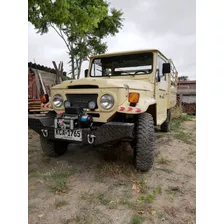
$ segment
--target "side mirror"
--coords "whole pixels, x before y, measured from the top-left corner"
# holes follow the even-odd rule
[[[171,64],[169,63],[163,63],[162,69],[162,73],[163,75],[171,72]]]
[[[84,73],[85,79],[88,75],[88,69],[85,69]]]

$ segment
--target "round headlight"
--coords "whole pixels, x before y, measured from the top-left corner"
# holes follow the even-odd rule
[[[94,101],[90,101],[88,104],[88,108],[92,110],[96,108],[96,102]]]
[[[53,103],[55,107],[61,107],[63,103],[63,99],[62,95],[58,94],[56,94],[53,98]]]
[[[106,94],[102,96],[100,100],[101,106],[103,109],[108,110],[112,108],[114,104],[114,99],[112,95]]]
[[[67,100],[64,102],[64,107],[67,108],[71,107],[71,102]]]

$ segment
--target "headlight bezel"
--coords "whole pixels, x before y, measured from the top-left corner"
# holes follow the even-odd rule
[[[62,106],[63,106],[64,102],[64,99],[62,95],[60,94],[55,94],[52,100],[52,103],[54,107],[59,108]],[[55,103],[56,99],[57,97],[57,100],[61,101],[60,102],[60,104],[57,104]]]
[[[113,95],[111,94],[106,93],[108,94],[103,94],[100,98],[100,105],[102,109],[106,110],[110,110],[114,107],[115,101],[115,99]],[[107,101],[109,96],[110,99],[109,106],[104,106],[102,105],[103,103],[102,101],[104,100],[104,104],[106,99]],[[107,99],[104,98],[108,97],[107,98]]]

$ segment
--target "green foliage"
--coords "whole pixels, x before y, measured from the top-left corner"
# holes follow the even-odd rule
[[[143,222],[143,218],[141,216],[135,215],[134,215],[131,220],[131,224],[141,224]]]
[[[184,142],[187,144],[191,144],[192,143],[191,138],[191,134],[187,132],[182,130],[181,126],[182,122],[189,121],[193,119],[195,117],[191,115],[184,115],[182,114],[179,118],[175,119],[172,119],[171,122],[171,132],[172,130],[175,134],[175,138]]]
[[[55,192],[64,192],[68,189],[67,185],[67,181],[69,177],[73,175],[73,171],[59,171],[61,172],[57,172],[49,173],[49,174],[44,176],[46,180],[49,180],[50,182],[49,187]]]
[[[185,81],[189,80],[188,76],[179,76],[178,79],[178,81]]]
[[[140,192],[142,193],[146,193],[148,189],[148,187],[145,180],[142,179],[139,183],[140,187]]]
[[[191,137],[190,133],[182,131],[180,131],[176,133],[175,136],[176,139],[181,140],[181,141],[186,143],[187,144],[191,144],[192,143],[191,138]]]
[[[152,194],[150,194],[147,196],[140,196],[139,199],[145,201],[150,202],[148,203],[152,203],[155,198],[157,194],[161,194],[162,193],[161,188],[162,187],[158,186],[154,189],[153,190]]]
[[[104,195],[105,194],[100,194],[98,198],[99,198],[102,204],[107,205],[110,203],[110,200],[106,199]]]
[[[114,36],[122,27],[122,12],[113,8],[109,11],[109,3],[103,0],[57,0],[53,1],[47,0],[29,0],[28,5],[28,21],[32,23],[37,31],[39,33],[43,34],[48,32],[49,28],[53,28],[63,40],[67,48],[70,59],[72,78],[79,78],[82,62],[88,59],[91,54],[97,54],[104,53],[107,49],[106,43],[102,41],[106,36],[110,35]]]
[[[190,115],[184,114],[186,115],[181,115],[180,118],[181,121],[190,121],[196,117],[192,115]]]
[[[171,130],[175,132],[176,132],[180,131],[181,125],[181,123],[185,121],[189,121],[193,119],[195,117],[192,115],[180,115],[178,118],[174,119],[171,120]]]
[[[171,131],[178,132],[180,128],[181,124],[181,123],[180,119],[175,119],[171,120]]]

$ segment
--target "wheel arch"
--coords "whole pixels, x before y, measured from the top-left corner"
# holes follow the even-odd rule
[[[156,103],[154,104],[149,105],[146,111],[146,112],[151,114],[153,118],[154,122],[154,125],[156,125],[157,121],[157,116],[156,112],[157,108],[155,107],[157,107]]]

